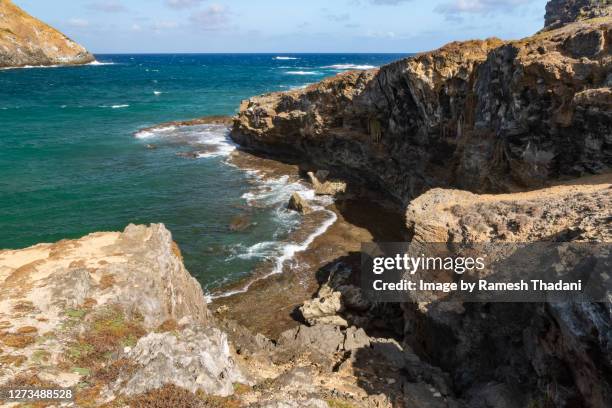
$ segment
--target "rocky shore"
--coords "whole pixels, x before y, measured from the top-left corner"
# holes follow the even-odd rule
[[[29,15],[10,0],[0,0],[0,68],[9,68],[31,66],[78,65],[94,62],[95,58],[83,47],[71,40],[63,34],[39,20]]]
[[[181,254],[164,225],[128,226],[125,231],[92,234],[79,239],[0,253],[0,384],[15,386],[71,386],[77,391],[76,407],[139,407],[472,407],[607,407],[612,405],[612,314],[609,303],[376,303],[359,289],[360,243],[411,240],[415,243],[554,242],[610,242],[612,238],[612,143],[611,54],[612,24],[609,1],[550,1],[546,29],[530,38],[509,42],[494,39],[457,43],[374,70],[344,73],[301,90],[263,95],[244,102],[233,124],[232,138],[246,150],[232,156],[233,164],[246,168],[254,165],[308,180],[319,193],[334,196],[335,223],[273,277],[259,280],[245,293],[207,303],[201,288],[183,266]],[[319,222],[296,198],[293,206],[305,213],[304,224]],[[177,126],[211,123],[204,119],[189,123],[163,124]]]

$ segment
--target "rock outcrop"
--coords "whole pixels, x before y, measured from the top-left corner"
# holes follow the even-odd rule
[[[481,406],[485,394],[508,395],[508,406],[526,406],[528,401],[519,402],[510,390],[522,389],[522,396],[531,395],[527,400],[561,407],[572,406],[606,407],[612,404],[612,383],[605,379],[612,368],[612,354],[609,347],[612,342],[612,315],[609,304],[585,303],[476,303],[450,306],[444,303],[427,305],[422,303],[417,306],[405,303],[405,338],[408,344],[423,347],[422,352],[432,357],[432,363],[452,373],[455,386],[464,389],[471,406]],[[522,193],[495,195],[478,195],[463,191],[434,189],[414,200],[408,208],[407,220],[414,233],[414,242],[450,242],[476,244],[480,243],[556,241],[561,242],[612,242],[612,174],[583,179],[545,189]]]
[[[90,63],[96,59],[84,48],[53,28],[28,14],[9,0],[0,0],[0,67],[46,66],[53,65],[76,65]]]
[[[612,0],[550,0],[546,7],[545,24],[546,29],[553,29],[572,22],[607,16],[612,16]]]
[[[124,232],[95,233],[77,240],[38,245],[20,250],[0,251],[0,383],[13,385],[42,384],[69,387],[85,382],[77,397],[89,399],[89,404],[145,393],[168,384],[212,395],[225,396],[232,394],[235,382],[248,382],[233,361],[226,335],[211,327],[204,294],[199,284],[184,268],[180,251],[163,225],[139,226],[129,225]]]
[[[281,160],[305,162],[307,168],[326,169],[352,183],[375,187],[386,197],[394,197],[406,211],[406,218],[414,243],[443,242],[467,243],[556,241],[611,242],[612,196],[610,169],[612,162],[612,55],[610,48],[612,25],[608,1],[575,1],[550,1],[547,11],[546,29],[529,38],[506,42],[496,39],[452,43],[436,50],[371,70],[343,73],[300,90],[267,94],[244,101],[234,121],[232,137],[245,148],[273,155]],[[455,404],[457,398],[470,407],[586,406],[603,408],[612,405],[610,337],[612,322],[609,304],[588,303],[566,304],[549,303],[481,304],[407,302],[402,304],[403,350],[414,350],[422,359],[450,374],[450,380],[419,363],[414,374],[404,352],[392,358],[407,375],[400,380],[408,392],[404,401],[420,394],[420,386],[432,386],[438,396],[452,396],[444,404]],[[344,327],[379,322],[389,326],[395,309],[369,305],[363,298],[364,310],[351,309],[347,301],[359,289],[346,278],[339,284],[333,276],[299,310],[315,332],[328,330],[330,338],[340,338]]]
[[[609,44],[612,37],[612,16],[572,23],[519,41],[504,42],[494,39],[449,44],[438,50],[397,61],[376,70],[343,73],[302,90],[263,95],[243,102],[233,127],[232,138],[247,148],[274,154],[278,157],[296,156],[318,168],[329,169],[347,179],[376,187],[405,205],[412,199],[434,187],[452,187],[478,192],[502,192],[543,186],[551,180],[600,173],[612,165],[612,99],[610,94],[612,63]]]

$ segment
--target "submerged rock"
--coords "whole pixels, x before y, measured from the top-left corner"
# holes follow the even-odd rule
[[[235,217],[231,220],[229,228],[231,231],[238,232],[244,231],[246,230],[253,225],[253,224],[249,215],[247,214],[242,214]]]

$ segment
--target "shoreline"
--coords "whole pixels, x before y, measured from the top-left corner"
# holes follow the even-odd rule
[[[326,279],[331,267],[341,261],[358,268],[360,263],[359,253],[363,242],[403,240],[404,234],[402,216],[373,199],[359,197],[335,200],[321,209],[304,216],[298,229],[290,234],[288,240],[301,243],[304,248],[297,250],[288,257],[261,262],[250,272],[249,276],[219,288],[210,300],[209,307],[217,316],[234,321],[256,333],[275,338],[283,332],[301,324],[300,316],[295,313],[297,308],[316,294],[321,283]],[[268,158],[263,158],[237,148],[227,162],[246,171],[258,171],[266,178],[288,176],[294,180],[301,180],[299,165],[290,165]],[[282,271],[273,271],[282,260]],[[330,219],[328,213],[334,214]]]
[[[400,212],[395,210],[379,195],[360,190],[359,195],[336,198],[329,196],[315,196],[314,189],[303,176],[307,170],[316,170],[308,163],[289,163],[254,153],[230,140],[228,135],[228,142],[236,148],[227,156],[223,163],[254,175],[253,185],[265,187],[265,182],[283,180],[285,184],[300,183],[305,187],[298,192],[310,204],[314,211],[301,217],[299,226],[281,241],[284,245],[282,253],[261,261],[245,276],[221,285],[205,294],[211,310],[219,317],[234,321],[254,332],[273,338],[285,331],[303,323],[300,315],[295,313],[297,308],[316,294],[322,282],[326,279],[331,267],[341,261],[350,264],[356,271],[360,265],[360,251],[362,242],[383,241],[404,241],[406,236],[404,217]],[[139,129],[132,134],[138,138],[169,129],[207,125],[230,126],[235,118],[227,116],[204,116],[196,119],[166,122]]]

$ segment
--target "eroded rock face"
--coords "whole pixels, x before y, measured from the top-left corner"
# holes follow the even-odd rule
[[[232,137],[246,147],[280,155],[296,155],[318,167],[332,169],[334,173],[378,188],[404,204],[431,188],[452,186],[476,192],[504,192],[514,187],[529,188],[540,187],[552,179],[603,172],[611,165],[612,106],[609,93],[612,65],[609,44],[612,33],[612,18],[606,18],[571,24],[518,41],[505,43],[495,39],[450,44],[438,50],[395,62],[376,70],[344,73],[302,90],[269,94],[244,101],[235,122]]]
[[[548,28],[556,28],[562,25],[576,21],[612,15],[612,1],[608,0],[550,0],[546,6],[545,25]]]
[[[88,63],[94,61],[94,57],[84,48],[53,28],[28,14],[18,7],[10,0],[0,0],[0,67],[44,66],[51,65],[75,65]]]
[[[40,244],[26,249],[0,251],[0,385],[10,380],[25,385],[34,378],[45,383],[71,387],[82,381],[88,381],[94,389],[100,391],[109,385],[121,371],[137,372],[141,363],[136,352],[149,343],[142,344],[129,354],[140,338],[154,331],[185,330],[190,327],[206,327],[209,323],[206,301],[200,285],[184,268],[181,255],[168,230],[161,223],[148,226],[129,225],[123,232],[94,233],[77,240],[67,240],[52,244]],[[229,392],[227,383],[220,383],[215,367],[227,367],[229,381],[235,378],[236,370],[227,362],[228,346],[223,335],[214,331],[204,331],[184,337],[192,340],[191,347],[211,354],[209,371],[201,370],[199,381],[204,391],[225,395]],[[177,338],[177,355],[184,345]],[[180,374],[174,375],[165,378],[167,384]],[[184,376],[192,365],[186,363],[183,372]],[[161,345],[158,354],[168,350]],[[179,326],[177,321],[189,321]]]
[[[529,406],[529,402],[544,401],[558,407],[573,406],[606,407],[612,405],[612,383],[605,379],[612,368],[612,315],[609,304],[585,303],[536,303],[450,304],[442,302],[438,304],[404,304],[406,341],[432,357],[433,363],[452,373],[455,387],[466,392],[463,396],[471,406]],[[612,176],[604,175],[578,180],[554,187],[522,193],[495,195],[478,195],[463,191],[435,189],[414,200],[409,206],[407,217],[409,225],[413,230],[415,242],[451,242],[470,243],[547,241],[612,242]],[[492,405],[486,405],[483,401],[498,401]],[[518,396],[529,396],[521,402]]]

